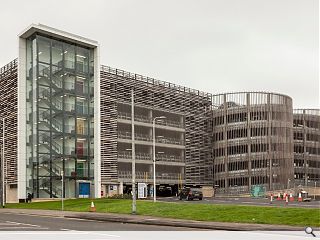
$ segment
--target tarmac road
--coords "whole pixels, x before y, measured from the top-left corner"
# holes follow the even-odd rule
[[[199,239],[205,240],[220,239],[254,240],[258,239],[262,240],[277,239],[295,240],[310,239],[314,239],[313,237],[305,234],[303,230],[297,231],[217,231],[199,231],[200,229],[149,225],[135,224],[127,224],[107,222],[103,222],[92,220],[86,220],[49,216],[39,216],[26,214],[7,212],[1,212],[0,217],[0,239],[9,240],[55,240],[59,239],[82,240],[117,240],[128,239],[132,240],[153,239],[151,240],[176,239],[190,240]],[[319,232],[315,232],[318,238]]]
[[[0,215],[0,231],[180,231],[195,230],[190,228],[176,227],[160,226],[152,225],[128,224],[113,222],[106,222],[91,220],[76,219],[72,218],[68,218],[49,216],[38,216],[25,214],[7,213],[2,212]]]
[[[286,205],[285,201],[281,200],[280,201],[276,200],[273,201],[271,205],[270,200],[271,199],[263,198],[256,198],[258,199],[252,198],[219,198],[221,197],[213,198],[205,198],[201,201],[197,200],[189,201],[182,200],[182,201],[177,198],[179,197],[158,197],[157,200],[167,202],[174,202],[178,203],[185,202],[197,204],[199,203],[206,204],[224,204],[243,205],[264,206],[292,207],[305,208],[320,208],[320,201],[302,202],[300,203],[296,201],[294,202],[290,202]]]

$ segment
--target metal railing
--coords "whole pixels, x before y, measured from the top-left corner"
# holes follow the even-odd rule
[[[52,128],[59,132],[63,131],[62,130],[62,123],[55,118],[50,118],[50,111],[48,110],[44,112],[42,112],[42,117],[43,121],[44,121],[48,124],[50,125],[50,121],[51,119],[51,124]]]
[[[197,90],[185,87],[186,86],[175,85],[175,84],[151,78],[137,74],[114,68],[107,66],[101,65],[101,70],[105,72],[106,72],[120,76],[124,76],[125,77],[142,81],[149,84],[149,83],[154,84],[160,86],[168,87],[168,88],[176,90],[178,92],[182,92],[191,94],[199,96],[205,96],[209,98],[211,94]]]
[[[62,189],[54,184],[51,184],[50,183],[50,179],[44,178],[43,178],[39,180],[39,188],[40,190],[44,190],[47,194],[50,194],[50,185],[51,185],[52,195],[55,197],[60,197],[62,194]]]
[[[174,138],[170,138],[166,137],[167,138],[161,137],[157,137],[156,140],[157,143],[171,144],[178,145],[184,145],[184,142],[185,141]],[[145,141],[152,142],[152,137],[151,137],[148,135],[144,134],[140,134],[136,133],[135,136],[135,140],[140,141]],[[118,132],[118,138],[121,139],[131,139],[131,133],[129,132]]]
[[[39,142],[39,146],[40,144],[46,146],[50,151],[50,144],[51,142],[52,149],[53,152],[57,154],[61,154],[62,152],[62,148],[59,144],[52,140],[52,141],[50,140],[50,136],[44,135],[46,134],[42,134],[38,137],[40,137]]]
[[[174,162],[184,162],[184,159],[176,155],[159,154],[158,154],[156,154],[156,161]]]
[[[156,125],[170,126],[173,127],[182,128],[184,127],[182,123],[181,122],[167,119],[162,121],[158,121],[157,120]],[[135,119],[133,120],[140,122],[148,123],[152,124],[152,118],[149,117],[144,115],[135,115]],[[123,112],[118,112],[118,118],[127,120],[131,120],[131,113]]]
[[[143,134],[137,134],[136,132],[135,136],[135,140],[146,141],[152,141],[152,138],[150,136]],[[118,138],[123,139],[131,139],[131,135],[132,136],[130,132],[120,132],[122,131],[118,132]]]
[[[181,157],[174,155],[160,154],[156,154],[156,161],[175,162],[184,162],[184,158],[183,160]],[[137,153],[135,156],[136,160],[148,160],[152,161],[152,154],[144,153]],[[130,152],[124,151],[120,151],[122,152],[118,152],[118,158],[127,159],[132,159],[132,155]]]
[[[179,128],[184,128],[184,126],[181,122],[167,119],[162,121],[157,121],[157,124],[160,125],[169,126]]]
[[[137,161],[138,160],[150,160],[150,161],[152,160],[152,156],[151,154],[143,153],[136,153],[135,157]],[[118,158],[127,159],[132,159],[132,154],[128,152],[118,152]]]
[[[184,175],[183,174],[175,173],[157,173],[156,175],[156,179],[163,180],[177,180],[184,179]],[[136,179],[146,179],[146,175],[148,179],[153,179],[153,174],[149,172],[136,172]],[[118,177],[124,179],[131,179],[132,177],[131,171],[118,171]]]

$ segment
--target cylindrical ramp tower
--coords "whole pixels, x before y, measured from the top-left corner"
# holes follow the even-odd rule
[[[212,129],[214,165],[214,182],[217,194],[236,195],[250,193],[258,188],[264,191],[287,188],[290,181],[293,177],[293,141],[292,137],[293,131],[292,123],[293,119],[292,99],[288,96],[274,93],[256,92],[240,92],[236,93],[229,93],[214,95],[213,98],[212,122],[213,126]]]

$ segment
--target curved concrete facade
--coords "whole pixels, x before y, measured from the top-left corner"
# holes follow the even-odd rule
[[[289,96],[274,93],[256,92],[239,92],[213,95],[212,127],[214,167],[214,182],[216,189],[216,193],[230,194],[233,195],[248,193],[256,186],[262,187],[265,191],[279,189],[287,187],[288,182],[293,178],[293,141],[292,137],[293,129],[292,125],[293,117],[292,100]]]
[[[320,109],[295,109],[293,113],[294,149],[294,173],[295,183],[301,185],[308,186],[314,186],[315,182],[318,182],[318,187],[320,182]]]

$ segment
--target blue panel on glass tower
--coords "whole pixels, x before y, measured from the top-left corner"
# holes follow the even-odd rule
[[[79,198],[89,198],[90,194],[90,183],[88,183],[80,182],[79,185]]]

